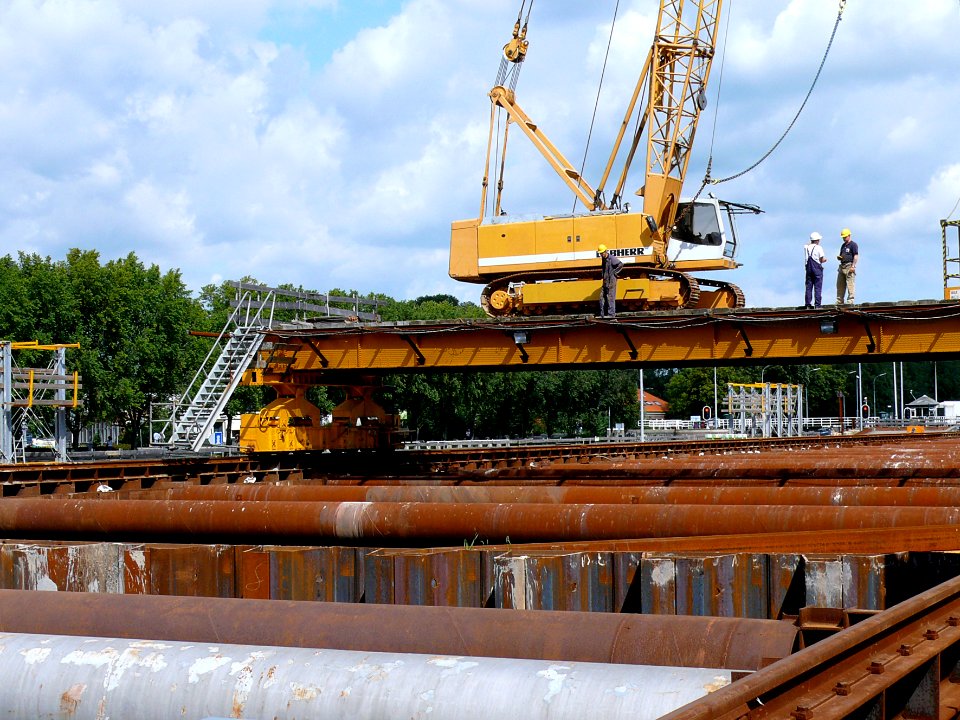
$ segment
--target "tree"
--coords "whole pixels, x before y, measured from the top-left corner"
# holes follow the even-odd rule
[[[100,266],[97,252],[73,250],[68,254],[67,269],[80,320],[77,327],[81,349],[76,361],[83,376],[89,419],[110,421],[127,427],[125,440],[135,446],[140,442],[150,401],[166,400],[177,392],[192,376],[202,357],[202,343],[188,333],[195,324],[203,324],[203,312],[184,285],[177,270],[162,274],[157,266],[145,267],[132,252],[126,257]]]

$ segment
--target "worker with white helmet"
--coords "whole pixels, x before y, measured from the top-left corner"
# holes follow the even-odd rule
[[[805,260],[805,308],[821,308],[822,294],[823,266],[827,261],[825,254],[820,244],[822,237],[819,232],[812,232],[809,237],[809,243],[804,246]]]
[[[611,254],[605,244],[599,244],[597,252],[601,259],[601,265],[602,285],[600,295],[599,316],[604,317],[613,317],[617,314],[615,308],[617,279],[621,272],[623,264],[619,258]]]
[[[851,231],[845,227],[840,233],[843,241],[837,258],[840,263],[837,280],[837,305],[844,304],[846,294],[846,303],[854,304],[855,296],[856,267],[859,259],[858,246],[852,239]]]

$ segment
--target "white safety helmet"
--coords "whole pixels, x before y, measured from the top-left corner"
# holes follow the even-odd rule
[[[812,232],[809,237],[811,242],[818,242],[823,239],[822,238],[821,234],[817,232]]]

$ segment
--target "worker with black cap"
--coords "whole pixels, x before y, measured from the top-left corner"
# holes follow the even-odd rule
[[[837,280],[837,306],[845,303],[844,297],[846,294],[846,303],[854,305],[855,299],[856,268],[859,257],[857,243],[852,240],[851,232],[847,227],[840,232],[843,240],[837,259],[840,263]]]
[[[805,308],[821,308],[822,296],[823,266],[827,261],[823,250],[819,243],[822,238],[819,232],[812,232],[809,237],[810,242],[804,246],[805,260]]]
[[[613,317],[617,314],[615,308],[617,280],[624,264],[618,257],[611,255],[608,249],[604,244],[600,244],[597,249],[598,254],[601,258],[602,284],[600,295],[599,316],[604,317]]]

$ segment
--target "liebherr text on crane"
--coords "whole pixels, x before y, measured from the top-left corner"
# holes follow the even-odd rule
[[[460,281],[485,284],[480,300],[484,310],[492,316],[584,313],[595,312],[601,289],[599,247],[602,243],[625,263],[617,289],[617,306],[621,311],[744,306],[743,294],[734,284],[694,277],[690,273],[738,268],[734,214],[760,211],[756,208],[707,197],[683,202],[680,196],[700,113],[706,107],[706,90],[715,49],[722,0],[661,0],[655,36],[599,183],[592,187],[517,103],[515,91],[517,76],[528,50],[526,0],[505,48],[495,85],[489,94],[491,102],[490,127],[479,218],[454,222],[451,237],[450,276]],[[502,213],[503,171],[510,126],[517,125],[586,208],[585,212],[520,219]],[[645,180],[637,194],[642,197],[642,210],[634,213],[622,199],[630,165],[644,137],[646,141]],[[495,178],[492,202],[488,195],[492,164]],[[608,180],[615,183],[609,202],[605,199]],[[612,174],[621,154],[625,159],[617,176]],[[498,116],[506,112],[507,120],[499,131]]]

